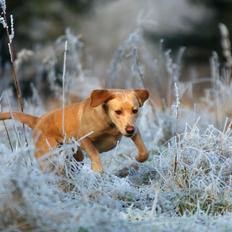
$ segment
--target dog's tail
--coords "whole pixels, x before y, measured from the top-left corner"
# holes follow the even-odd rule
[[[2,112],[4,113],[0,113],[0,120],[14,119],[21,122],[22,123],[27,125],[31,128],[33,129],[37,123],[38,119],[39,119],[38,117],[23,113],[24,112],[11,112],[13,113],[7,112]]]

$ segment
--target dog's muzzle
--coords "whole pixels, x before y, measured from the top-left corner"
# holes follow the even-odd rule
[[[129,137],[133,137],[136,131],[136,128],[133,126],[127,126],[125,130],[127,134],[124,136]]]

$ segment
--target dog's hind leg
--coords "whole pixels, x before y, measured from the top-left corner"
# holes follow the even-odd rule
[[[43,134],[36,139],[35,144],[36,149],[35,154],[35,156],[38,160],[40,166],[42,170],[42,171],[46,171],[48,166],[48,164],[47,160],[42,158],[42,156],[47,155],[49,155],[49,152],[53,151],[51,150],[58,146],[58,142],[52,137],[48,136],[46,136]]]
[[[74,157],[76,161],[80,162],[84,160],[84,156],[80,148],[78,148],[77,152],[72,156]]]

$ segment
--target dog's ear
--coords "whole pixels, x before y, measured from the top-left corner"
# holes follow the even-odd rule
[[[90,97],[90,105],[93,107],[95,107],[108,101],[109,100],[110,100],[114,98],[114,96],[111,91],[107,90],[93,90]]]
[[[145,101],[149,98],[149,94],[148,90],[144,89],[135,89],[134,91],[137,98],[139,102],[139,106],[141,107]]]

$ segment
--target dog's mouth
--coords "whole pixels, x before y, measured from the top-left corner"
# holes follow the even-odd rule
[[[133,133],[125,133],[124,136],[129,138],[133,137],[136,133],[137,130],[136,127]]]
[[[126,134],[123,136],[125,136],[129,138],[133,137],[135,133],[131,134]]]

